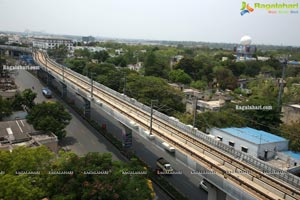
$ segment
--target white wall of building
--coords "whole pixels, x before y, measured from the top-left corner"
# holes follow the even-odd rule
[[[242,138],[237,137],[221,130],[216,128],[212,128],[211,130],[210,128],[210,134],[214,136],[218,139],[218,137],[221,137],[223,143],[229,145],[229,141],[234,143],[234,148],[237,150],[242,151],[242,147],[244,147],[248,149],[248,150],[247,154],[255,157],[259,157],[264,158],[265,154],[265,151],[268,151],[267,155],[267,159],[271,159],[275,156],[277,151],[283,151],[288,149],[288,141],[287,141],[268,143],[257,144]]]
[[[69,51],[73,49],[73,44],[72,40],[63,39],[45,38],[34,38],[33,41],[33,47],[35,47],[43,49],[53,49],[60,46],[61,45],[66,45]]]

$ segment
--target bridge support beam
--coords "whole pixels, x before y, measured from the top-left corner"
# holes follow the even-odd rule
[[[62,92],[61,96],[64,100],[67,96],[67,86],[64,82],[60,82],[62,86]]]
[[[52,85],[52,81],[54,78],[51,74],[47,73],[46,82],[47,86],[51,86]]]
[[[125,125],[121,123],[120,123],[122,127],[122,145],[123,147],[128,149],[132,147],[132,130]]]
[[[218,188],[211,184],[207,182],[206,181],[208,196],[208,200],[227,200],[226,196],[227,196],[224,192],[218,189]]]
[[[52,85],[52,81],[54,78],[53,76],[46,71],[44,71],[44,70],[40,68],[41,69],[37,71],[37,76],[45,81],[47,86],[51,86]]]
[[[90,119],[91,115],[91,103],[88,99],[84,98],[83,97],[84,103],[84,116],[88,119]]]

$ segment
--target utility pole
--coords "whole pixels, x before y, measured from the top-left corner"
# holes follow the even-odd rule
[[[193,128],[195,128],[196,118],[197,111],[197,107],[198,97],[195,96],[193,100],[194,101],[193,110]]]
[[[123,94],[126,95],[126,74],[124,72],[124,81]]]
[[[283,65],[282,68],[283,66],[282,73],[282,78],[279,83],[280,85],[278,96],[277,102],[278,106],[278,111],[281,112],[282,100],[281,101],[282,97],[284,85],[284,81],[286,72],[287,63],[287,59],[284,59],[283,63],[281,64]]]
[[[93,97],[93,72],[90,72],[91,80],[91,94],[90,95],[92,99]]]
[[[49,83],[49,74],[48,68],[47,64],[48,66],[47,62],[47,58],[45,54],[43,54],[46,64],[47,80],[46,81],[48,87]]]
[[[63,82],[65,82],[65,80],[64,77],[65,79],[64,75],[65,67],[62,65],[61,64],[62,68],[62,74]]]
[[[153,102],[157,102],[159,100],[151,100],[151,106],[150,119],[150,129],[149,134],[152,135],[152,128],[153,114]]]

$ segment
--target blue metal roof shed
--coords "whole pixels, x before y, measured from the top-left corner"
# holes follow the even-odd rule
[[[244,128],[223,128],[219,130],[221,130],[236,137],[243,139],[256,144],[260,144],[271,143],[287,141],[285,138],[263,131],[247,127],[242,127]]]

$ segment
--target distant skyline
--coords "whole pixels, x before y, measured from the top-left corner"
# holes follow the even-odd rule
[[[243,35],[250,35],[254,44],[289,45],[296,46],[300,46],[300,9],[294,9],[299,14],[269,14],[267,10],[254,8],[253,12],[241,15],[242,0],[226,1],[182,0],[86,0],[25,0],[21,1],[15,0],[0,0],[0,31],[15,31],[22,32],[28,29],[32,31],[44,31],[48,33],[57,34],[107,37],[114,38],[156,40],[193,41],[210,42],[239,43],[240,39]],[[300,1],[290,0],[249,0],[245,2],[254,7],[254,3],[298,3],[300,7]]]

